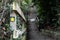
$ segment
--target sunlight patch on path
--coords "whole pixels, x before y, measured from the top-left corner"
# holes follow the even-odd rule
[[[31,22],[34,22],[35,20],[35,18],[30,19]]]

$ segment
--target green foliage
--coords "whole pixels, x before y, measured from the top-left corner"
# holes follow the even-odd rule
[[[21,3],[21,7],[24,13],[25,12],[29,10],[29,6],[32,2],[32,0],[23,0]]]
[[[53,28],[58,27],[58,18],[57,13],[58,15],[56,8],[57,10],[57,7],[56,0],[34,0],[32,1],[36,4],[34,5],[38,5],[35,7],[37,7],[38,17],[40,21],[39,22],[40,25],[43,24],[45,28],[46,27],[48,26],[53,27],[51,26],[55,27]]]

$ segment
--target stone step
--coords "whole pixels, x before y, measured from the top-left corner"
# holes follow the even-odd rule
[[[59,40],[60,38],[60,32],[54,31],[46,30],[42,29],[42,34],[43,34],[50,37],[55,38],[53,39],[58,39]]]

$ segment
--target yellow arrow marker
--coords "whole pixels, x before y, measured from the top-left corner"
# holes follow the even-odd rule
[[[10,19],[11,22],[14,22],[15,20],[14,16],[13,18],[12,16]]]

